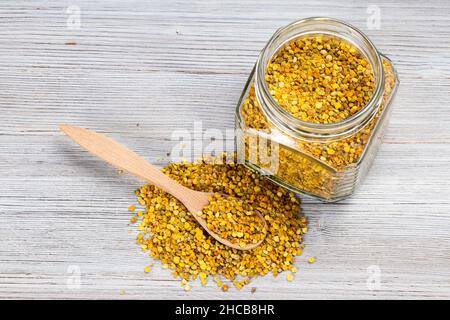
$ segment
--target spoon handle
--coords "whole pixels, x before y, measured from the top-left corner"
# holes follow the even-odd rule
[[[185,199],[187,195],[193,191],[181,185],[163,173],[139,155],[122,145],[108,137],[93,131],[79,127],[67,125],[60,125],[60,129],[68,136],[82,147],[91,153],[104,160],[110,164],[126,171],[137,177],[148,181],[157,187],[171,194],[180,200]]]

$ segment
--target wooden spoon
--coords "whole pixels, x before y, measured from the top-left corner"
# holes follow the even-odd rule
[[[221,243],[232,248],[240,250],[250,250],[260,245],[264,240],[264,238],[255,244],[249,244],[243,247],[238,244],[233,244],[229,240],[221,238],[220,236],[209,229],[205,220],[197,215],[209,203],[209,199],[214,193],[201,192],[190,189],[178,183],[163,173],[140,156],[117,142],[99,133],[79,127],[67,125],[60,125],[60,129],[68,136],[77,143],[91,153],[111,164],[140,178],[148,181],[152,184],[170,194],[182,202],[197,221],[211,236]],[[261,213],[255,211],[264,223],[265,230],[267,230],[267,223]]]

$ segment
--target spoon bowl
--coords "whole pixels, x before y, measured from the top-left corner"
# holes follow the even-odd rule
[[[207,222],[197,214],[203,211],[203,208],[209,204],[209,199],[215,193],[195,191],[180,184],[163,173],[140,156],[117,142],[106,136],[90,130],[74,126],[66,125],[60,125],[60,130],[85,149],[108,163],[128,172],[137,177],[147,181],[159,188],[167,192],[182,202],[200,225],[215,239],[226,246],[239,250],[250,250],[259,246],[264,240],[264,238],[257,242],[241,246],[219,236],[219,235],[208,228]],[[264,229],[268,230],[267,222],[259,211],[255,211],[264,224]]]
[[[262,244],[265,239],[265,237],[260,240],[256,243],[251,243],[244,246],[243,247],[219,236],[219,235],[208,228],[206,220],[199,216],[198,213],[203,211],[203,208],[207,206],[209,202],[210,197],[214,195],[214,193],[210,193],[197,191],[189,189],[195,193],[194,196],[196,197],[195,201],[189,202],[189,205],[191,205],[191,208],[180,199],[189,211],[194,217],[197,221],[213,238],[225,245],[232,248],[240,250],[250,250],[255,248]],[[264,224],[264,228],[267,232],[268,228],[267,223],[265,219],[259,211],[255,210],[255,212]],[[219,194],[224,197],[229,197],[228,195]]]

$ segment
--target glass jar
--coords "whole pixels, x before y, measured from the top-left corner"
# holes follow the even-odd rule
[[[392,99],[398,87],[398,77],[390,60],[379,53],[370,40],[360,31],[347,23],[329,18],[310,18],[294,22],[280,29],[274,34],[260,54],[239,101],[236,111],[237,151],[239,161],[276,183],[296,193],[308,195],[324,201],[337,201],[352,195],[356,186],[366,174],[375,155],[388,119]],[[375,85],[371,99],[361,110],[341,121],[332,123],[316,123],[303,121],[293,116],[279,105],[271,95],[265,77],[268,66],[275,54],[287,43],[295,39],[313,35],[325,35],[339,38],[351,43],[363,54],[371,66]]]

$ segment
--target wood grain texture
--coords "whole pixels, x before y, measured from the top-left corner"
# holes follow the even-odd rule
[[[190,298],[302,299],[307,298],[450,298],[450,104],[450,3],[446,1],[376,1],[381,10],[381,29],[369,31],[366,26],[368,1],[233,0],[227,1],[84,0],[72,1],[4,0],[0,6],[0,298],[137,298],[141,299]],[[135,201],[132,193],[141,183],[113,169],[73,145],[58,130],[58,123],[71,123],[104,132],[145,156],[152,163],[163,165],[175,143],[170,138],[174,128],[192,129],[195,121],[202,121],[203,127],[223,130],[234,127],[234,108],[259,52],[274,31],[294,19],[320,15],[344,19],[365,31],[380,50],[392,59],[398,70],[401,82],[386,136],[367,179],[352,198],[336,204],[324,204],[304,198],[303,211],[310,219],[310,232],[305,241],[305,254],[297,261],[299,272],[294,282],[267,277],[254,280],[256,294],[250,294],[250,288],[223,293],[213,286],[202,287],[195,283],[191,292],[185,293],[178,282],[157,263],[150,274],[144,274],[143,267],[151,261],[134,243],[134,227],[128,226],[130,215],[126,207]],[[81,29],[67,29],[67,8],[74,3],[81,8]],[[72,289],[67,284],[74,266],[82,272],[80,289]],[[381,286],[372,290],[367,284],[371,270],[380,271]],[[311,254],[317,257],[317,264],[309,265],[306,261]]]

